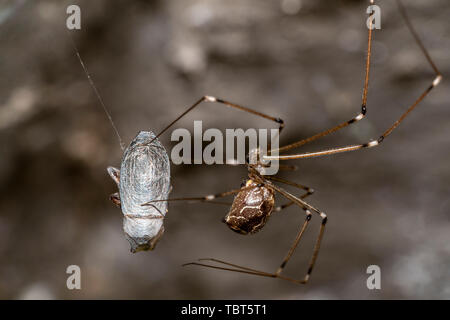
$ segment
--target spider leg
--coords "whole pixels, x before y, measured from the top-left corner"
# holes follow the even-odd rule
[[[433,88],[439,84],[442,78],[442,75],[437,75],[430,86],[423,92],[420,96],[401,116],[394,124],[385,131],[383,133],[377,140],[373,140],[366,143],[360,144],[350,145],[342,147],[328,149],[323,151],[311,152],[293,155],[275,156],[263,156],[265,160],[287,160],[308,158],[317,157],[352,151],[354,151],[366,148],[370,148],[375,147],[379,145],[383,142],[385,138],[391,134],[393,130],[397,128],[399,125],[406,117],[428,94]]]
[[[361,108],[360,112],[354,117],[347,121],[343,122],[338,125],[309,137],[293,143],[279,148],[276,150],[272,150],[272,151],[284,152],[292,149],[297,148],[322,137],[326,136],[350,125],[364,119],[367,112],[367,100],[369,80],[372,45],[372,38],[373,28],[368,28],[368,34],[366,59],[365,70],[365,76],[364,81]],[[370,25],[372,24],[372,20],[370,20]],[[372,16],[373,12],[369,15]],[[373,1],[370,2],[373,4]]]
[[[266,181],[266,185],[267,184],[282,195],[288,199],[292,201],[306,211],[306,216],[305,221],[302,227],[298,233],[291,247],[282,262],[276,273],[276,276],[292,282],[303,283],[307,283],[309,279],[317,259],[325,229],[325,226],[328,220],[327,215],[304,201],[270,182]],[[306,275],[302,280],[298,280],[282,277],[281,277],[281,273],[290,259],[295,250],[298,245],[309,222],[311,218],[311,212],[314,212],[319,215],[322,220],[317,238],[314,247],[313,252]]]
[[[311,152],[293,155],[275,156],[262,156],[266,160],[283,160],[298,159],[316,157],[358,150],[377,146],[381,144],[387,136],[389,136],[400,124],[419,104],[442,80],[442,75],[431,58],[428,52],[418,36],[409,19],[403,6],[401,0],[396,0],[401,14],[405,21],[408,28],[424,55],[426,59],[434,71],[435,73],[435,78],[431,83],[406,111],[395,121],[393,125],[383,132],[381,136],[377,140],[373,140],[366,143],[351,145],[315,152]],[[369,27],[369,43],[370,45],[371,31]],[[365,99],[363,94],[363,100]]]
[[[284,121],[280,118],[273,117],[255,110],[234,103],[218,98],[211,96],[203,96],[196,102],[179,116],[162,130],[154,139],[156,139],[160,136],[173,125],[191,111],[203,102],[212,102],[217,103],[220,105],[230,107],[236,109],[253,114],[260,117],[276,122],[279,126],[279,131],[278,133],[279,135],[284,127]]]
[[[192,262],[184,264],[183,266],[193,265],[227,271],[236,272],[265,277],[278,278],[298,284],[304,284],[308,282],[319,252],[321,242],[324,232],[327,219],[326,215],[297,197],[291,194],[290,193],[266,180],[264,177],[260,176],[260,179],[266,184],[299,206],[306,211],[306,215],[305,220],[287,254],[283,260],[280,266],[275,273],[270,273],[234,264],[221,260],[209,258],[205,259],[201,259],[198,261],[209,261],[217,264],[217,265],[198,262]],[[319,233],[309,265],[307,273],[303,279],[295,279],[283,276],[281,273],[297,247],[311,219],[311,211],[315,212],[321,216],[322,221]]]
[[[299,197],[303,200],[314,193],[314,189],[311,188],[307,186],[293,182],[273,176],[265,176],[264,178],[268,180],[275,181],[289,185],[293,186],[306,191],[306,193]],[[295,202],[291,201],[289,202],[284,204],[280,206],[275,207],[273,211],[278,212],[287,208],[294,204],[294,203]]]
[[[214,200],[218,198],[221,198],[252,188],[252,186],[243,186],[243,187],[225,192],[214,194],[210,194],[205,196],[197,197],[188,197],[178,198],[160,199],[152,200],[148,202],[141,205],[142,206],[148,206],[153,204],[151,203],[160,202],[170,202],[179,201],[200,202],[204,202],[222,204],[226,204],[228,205],[230,203],[215,202]]]
[[[154,200],[150,201],[146,203],[142,204],[142,206],[146,206],[150,205],[155,202],[161,202],[165,201],[170,202],[178,201],[199,202],[206,202],[216,204],[231,205],[230,203],[213,201],[216,199],[221,198],[252,188],[252,186],[246,187],[248,186],[243,186],[238,189],[234,189],[230,191],[198,197],[192,197],[174,198]],[[300,198],[306,197],[313,194],[314,190],[306,186],[288,181],[278,178],[271,177],[270,179],[284,183],[292,185],[301,189],[306,190],[306,193]],[[286,208],[293,204],[291,203],[278,207],[273,210],[280,211],[285,208]],[[290,169],[295,168],[294,166],[286,166]]]
[[[249,268],[242,267],[236,265],[236,268],[230,268],[213,265],[204,263],[194,262],[190,262],[182,265],[183,266],[187,266],[191,265],[209,268],[227,271],[236,272],[260,276],[269,277],[275,278],[277,276],[274,274],[268,273],[260,271],[249,271]],[[221,260],[217,260],[214,262],[220,263],[218,264],[222,263],[226,265],[232,265],[232,264],[224,262],[218,262]],[[199,259],[202,260],[208,260],[206,259]]]
[[[234,264],[224,261],[218,259],[210,258],[200,258],[202,259],[198,259],[198,261],[208,261],[229,266],[234,268],[233,271],[238,269],[242,270],[247,271],[253,274],[262,274],[270,276],[273,274],[264,272],[258,270]],[[203,263],[192,262],[190,263],[183,264],[183,266],[192,265],[212,266],[211,265],[207,265]]]
[[[273,176],[264,176],[264,179],[272,181],[274,181],[286,184],[287,185],[293,186],[295,187],[306,191],[306,194],[311,195],[314,193],[314,189],[311,188],[307,186],[294,182],[280,178]]]

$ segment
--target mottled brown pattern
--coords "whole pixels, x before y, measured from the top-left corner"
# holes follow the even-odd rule
[[[273,210],[274,206],[274,191],[266,186],[258,184],[252,180],[247,180],[246,187],[254,187],[252,188],[243,190],[236,195],[231,208],[225,219],[225,223],[234,231],[242,234],[255,233],[261,229],[265,225]]]

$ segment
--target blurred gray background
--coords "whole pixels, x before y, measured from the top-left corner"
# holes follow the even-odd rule
[[[279,176],[314,187],[316,192],[308,201],[328,214],[329,221],[315,270],[308,286],[295,285],[283,281],[180,265],[204,257],[218,258],[268,271],[275,271],[291,244],[305,216],[295,207],[273,215],[261,233],[245,237],[233,232],[220,222],[228,207],[210,204],[170,204],[165,234],[153,252],[131,254],[122,230],[121,212],[107,199],[117,188],[106,172],[106,165],[120,166],[121,152],[114,133],[81,68],[65,28],[66,7],[75,2],[82,10],[82,31],[70,32],[126,144],[141,130],[158,131],[204,94],[218,96],[284,119],[287,126],[281,137],[281,145],[306,137],[355,116],[360,110],[367,31],[365,26],[367,1],[265,0],[182,0],[150,1],[0,1],[0,298],[126,298],[164,299],[175,298],[215,299],[248,298],[280,299],[357,298],[450,298],[450,125],[449,93],[450,3],[445,0],[404,0],[414,25],[444,76],[444,81],[380,147],[330,157],[293,161],[300,169],[296,172],[284,172]],[[298,150],[305,152],[370,140],[389,127],[432,81],[434,74],[404,24],[393,1],[377,1],[382,10],[382,29],[375,32],[367,118],[353,126]],[[203,195],[237,188],[246,176],[245,167],[172,165],[173,197]],[[271,123],[243,113],[206,104],[175,126],[193,129],[193,120],[203,120],[204,127],[230,128],[275,127]],[[320,222],[316,216],[284,274],[303,278]],[[373,264],[381,266],[383,289],[371,291],[366,288],[366,268]],[[66,289],[66,267],[73,264],[81,266],[82,291]],[[170,133],[161,140],[170,151]]]

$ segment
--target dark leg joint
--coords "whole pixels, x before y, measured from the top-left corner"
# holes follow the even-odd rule
[[[276,122],[279,124],[279,128],[278,129],[280,134],[281,132],[284,127],[284,121],[280,118],[276,118],[275,121]]]
[[[384,140],[384,136],[380,136],[377,141],[379,143],[380,143]]]
[[[309,267],[307,273],[307,275],[310,275],[312,272],[312,267]]]
[[[362,105],[361,111],[362,115],[365,115],[367,111],[366,106],[367,105]]]

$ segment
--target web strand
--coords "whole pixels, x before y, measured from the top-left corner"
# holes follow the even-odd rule
[[[95,85],[89,72],[81,57],[78,49],[70,33],[68,33],[69,36],[71,40],[72,45],[75,51],[77,57],[84,71],[91,86],[107,117],[118,139],[121,149],[124,150],[124,145],[122,139],[114,122],[96,86]]]

